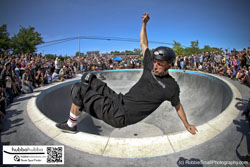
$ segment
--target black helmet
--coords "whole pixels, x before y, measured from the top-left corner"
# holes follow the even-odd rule
[[[172,64],[175,63],[176,56],[174,51],[172,51],[174,50],[168,47],[166,47],[160,46],[162,47],[157,47],[154,51],[152,55],[154,59],[161,60],[165,61]]]

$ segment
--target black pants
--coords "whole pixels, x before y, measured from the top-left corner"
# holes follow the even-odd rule
[[[9,104],[13,102],[13,95],[12,88],[7,88],[5,89],[6,99],[6,103]]]
[[[3,99],[1,100],[0,101],[0,111],[4,114],[6,114],[5,104],[5,100]]]
[[[108,124],[116,128],[121,128],[126,126],[126,113],[124,107],[123,109],[122,101],[120,95],[119,95],[110,88],[107,85],[107,84],[96,78],[95,78],[91,81],[92,82],[87,84],[81,83],[77,83],[73,85],[71,92],[72,100],[74,104],[81,107],[81,109],[88,113],[92,116],[98,119],[102,120]]]

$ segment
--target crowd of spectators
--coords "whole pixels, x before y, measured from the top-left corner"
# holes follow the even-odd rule
[[[76,56],[61,60],[58,56],[55,60],[44,57],[40,54],[23,54],[21,55],[0,55],[0,117],[4,116],[5,112],[5,107],[11,103],[12,103],[14,97],[26,93],[32,93],[34,89],[55,82],[61,82],[67,79],[74,77],[77,73],[81,73],[85,71],[112,70],[114,69],[137,68],[143,68],[143,59],[139,56],[123,56],[123,61],[112,61],[115,55],[105,54],[87,56]],[[228,77],[234,80],[237,80],[250,86],[250,46],[247,50],[245,49],[241,51],[221,52],[204,53],[191,55],[177,55],[176,62],[173,68],[177,69],[201,71],[220,75]]]
[[[250,86],[250,47],[248,47],[248,50],[244,49],[240,51],[233,50],[230,52],[215,52],[209,53],[207,52],[202,54],[186,55],[178,55],[176,60],[175,67],[175,68],[179,69],[188,70],[201,71],[228,77],[234,80],[238,80],[241,83],[248,84],[246,85]]]
[[[15,97],[21,94],[32,93],[34,89],[55,82],[61,82],[67,79],[74,77],[77,73],[81,73],[85,71],[89,71],[108,70],[126,68],[140,68],[142,63],[141,62],[141,58],[138,56],[128,57],[124,57],[123,61],[119,62],[113,61],[114,55],[105,55],[83,56],[76,56],[68,58],[58,57],[54,60],[45,57],[40,54],[33,54],[11,55],[0,55],[0,118],[5,115],[5,110],[6,106],[12,103],[14,98]]]
[[[39,54],[24,54],[20,55],[10,55],[0,56],[0,118],[5,116],[5,107],[12,103],[14,98],[18,95],[28,93],[32,93],[35,88],[41,87],[45,85],[45,84],[49,84],[53,82],[57,82],[62,81],[66,79],[74,77],[76,73],[76,61],[69,60],[61,61],[57,58],[56,60],[51,59],[47,59],[47,58]],[[0,130],[1,128],[1,122],[0,124]]]

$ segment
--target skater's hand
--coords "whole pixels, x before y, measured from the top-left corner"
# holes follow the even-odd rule
[[[187,131],[188,131],[193,135],[197,134],[195,133],[198,132],[198,131],[194,125],[187,125],[186,127]]]
[[[144,23],[147,23],[150,19],[149,15],[146,11],[142,17]]]

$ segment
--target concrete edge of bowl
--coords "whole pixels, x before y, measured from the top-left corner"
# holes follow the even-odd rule
[[[44,133],[55,140],[61,143],[76,149],[87,153],[92,154],[110,157],[125,158],[140,158],[161,156],[181,151],[182,150],[188,149],[201,144],[211,139],[217,135],[230,125],[239,113],[239,111],[234,107],[237,103],[236,98],[241,98],[241,94],[235,86],[226,80],[222,78],[215,75],[201,73],[213,77],[214,77],[225,83],[232,91],[232,98],[231,102],[223,112],[211,120],[199,126],[197,126],[198,132],[195,136],[186,131],[160,136],[153,137],[139,138],[118,138],[101,136],[80,132],[74,134],[62,133],[59,129],[55,127],[56,122],[53,121],[48,118],[42,113],[39,110],[36,104],[36,100],[40,93],[33,93],[30,99],[27,104],[27,112],[31,120],[35,125],[38,128]],[[40,88],[41,92],[50,88],[59,86],[62,83],[57,83],[44,87]],[[63,84],[74,81],[79,80],[80,78],[79,74],[76,78],[69,80],[63,82]],[[199,71],[194,73],[200,73]]]

